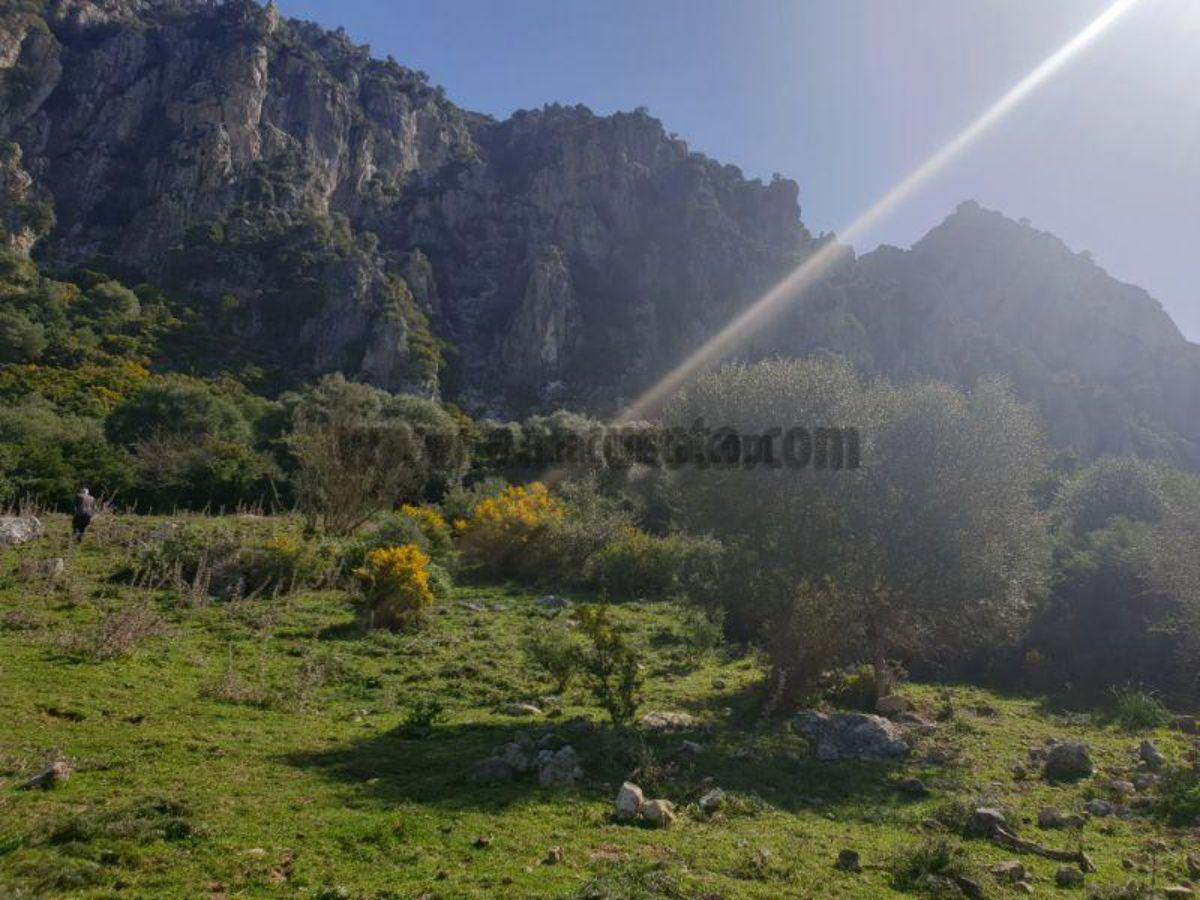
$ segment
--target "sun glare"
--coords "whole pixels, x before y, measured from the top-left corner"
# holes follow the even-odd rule
[[[837,232],[839,240],[826,243],[795,270],[748,307],[618,415],[616,422],[629,422],[645,417],[695,375],[724,358],[746,340],[771,322],[782,310],[795,301],[848,253],[853,242],[868,232],[1029,97],[1143,0],[1117,0],[1113,4],[1018,82],[952,139],[929,157],[847,226]]]

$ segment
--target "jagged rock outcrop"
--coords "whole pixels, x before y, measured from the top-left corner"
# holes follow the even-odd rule
[[[766,185],[692,151],[643,110],[599,117],[582,107],[549,106],[498,121],[459,109],[419,74],[313,24],[289,20],[250,0],[12,0],[0,12],[0,242],[60,271],[87,265],[133,284],[147,280],[191,305],[187,340],[172,347],[171,365],[195,371],[231,371],[268,393],[335,369],[394,391],[444,394],[476,415],[511,415],[569,407],[606,415],[645,388],[818,248],[800,220],[797,184],[778,177]],[[844,262],[738,353],[745,358],[831,351],[893,378],[937,377],[968,386],[984,375],[1001,373],[1043,411],[1053,443],[1090,455],[1130,451],[1200,469],[1200,354],[1144,291],[1118,282],[1052,236],[968,203],[908,251],[887,247]]]

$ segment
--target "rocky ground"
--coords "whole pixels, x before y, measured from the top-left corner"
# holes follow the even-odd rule
[[[679,606],[627,603],[615,612],[645,653],[646,693],[635,728],[613,729],[580,684],[557,696],[519,650],[526,635],[569,613],[572,600],[498,587],[460,586],[419,634],[361,633],[344,592],[328,591],[217,604],[174,589],[135,589],[110,580],[131,537],[149,523],[103,517],[81,550],[68,546],[66,519],[51,517],[42,536],[0,554],[0,892],[3,896],[328,897],[677,897],[1086,896],[1190,896],[1189,879],[1200,879],[1196,828],[1167,826],[1157,811],[1163,784],[1197,752],[1192,720],[1142,734],[1121,730],[1098,714],[956,685],[908,685],[875,715],[828,710],[763,722],[760,717],[764,668],[753,652],[693,647]]]

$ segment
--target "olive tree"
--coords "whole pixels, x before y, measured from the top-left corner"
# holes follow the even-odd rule
[[[745,632],[761,634],[780,668],[797,662],[809,678],[824,660],[860,656],[875,664],[877,692],[888,691],[888,656],[906,651],[942,663],[986,634],[999,635],[1013,630],[1045,577],[1044,528],[1031,496],[1044,463],[1040,431],[1033,415],[1000,382],[984,381],[968,394],[935,382],[899,386],[863,378],[841,361],[816,359],[729,366],[700,379],[673,401],[666,418],[681,428],[700,421],[724,434],[739,433],[742,454],[734,466],[718,452],[704,464],[681,466],[673,481],[685,527],[716,534],[730,547],[728,618]]]
[[[351,533],[376,513],[402,502],[416,500],[428,491],[441,491],[459,481],[468,461],[468,448],[453,417],[436,403],[416,397],[398,396],[336,376],[328,376],[304,392],[284,398],[293,426],[287,442],[295,464],[293,487],[298,506],[312,527],[320,523],[332,534]]]

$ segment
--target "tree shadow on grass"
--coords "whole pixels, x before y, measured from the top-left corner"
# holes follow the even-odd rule
[[[877,818],[881,811],[901,813],[908,804],[892,783],[906,765],[902,763],[821,763],[803,755],[804,744],[783,732],[757,741],[748,752],[740,734],[699,730],[659,735],[578,720],[564,723],[450,725],[437,727],[423,740],[400,728],[331,749],[289,754],[282,759],[286,764],[315,771],[335,783],[358,786],[364,800],[389,808],[401,803],[414,803],[454,812],[499,812],[515,805],[583,800],[611,803],[622,780],[633,779],[647,791],[647,797],[668,797],[678,804],[692,803],[714,785],[745,801],[744,806],[772,808],[787,812],[817,811],[852,820]],[[500,784],[481,784],[472,777],[475,765],[521,733],[526,733],[534,743],[551,733],[576,749],[585,775],[574,787],[541,788],[534,773]],[[702,743],[701,753],[691,760],[679,752],[683,739]]]

